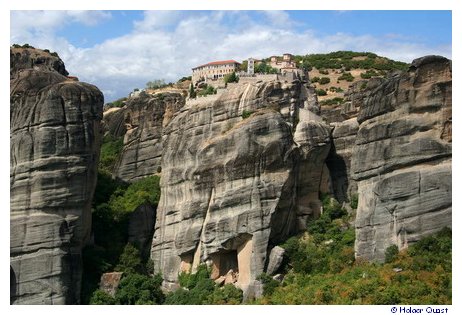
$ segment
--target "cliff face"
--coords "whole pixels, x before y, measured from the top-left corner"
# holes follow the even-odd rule
[[[142,94],[138,97],[130,98],[125,107],[110,114],[105,119],[107,132],[115,136],[119,136],[124,135],[124,143],[123,150],[115,168],[114,175],[125,181],[130,182],[140,178],[161,172],[162,136],[163,128],[169,123],[173,116],[180,108],[184,106],[184,97],[179,93],[161,93],[163,94],[151,95]]]
[[[55,71],[65,76],[69,75],[65,68],[64,62],[56,55],[52,55],[50,52],[39,49],[31,48],[10,48],[10,77],[14,76],[19,70],[26,69],[30,69],[50,71]]]
[[[218,278],[227,274],[229,270],[238,273],[237,284],[247,292],[251,291],[256,276],[265,270],[269,253],[274,244],[300,229],[305,228],[306,220],[318,216],[320,209],[318,198],[321,170],[330,147],[329,140],[330,132],[326,125],[313,119],[319,117],[303,108],[308,105],[307,98],[300,98],[300,90],[307,88],[298,81],[287,83],[274,81],[240,84],[230,87],[222,94],[188,102],[164,129],[164,148],[162,156],[161,198],[159,205],[151,255],[156,269],[162,273],[167,284],[174,284],[180,271],[194,270],[199,263],[205,262],[212,266],[212,278]],[[295,120],[296,114],[300,117],[294,133],[291,122]]]
[[[385,251],[388,246],[396,244],[400,249],[417,240],[446,226],[451,226],[452,201],[451,174],[452,148],[451,141],[452,118],[451,107],[452,73],[450,61],[442,57],[428,56],[414,61],[407,73],[395,76],[378,85],[363,102],[358,117],[359,128],[352,154],[351,177],[358,182],[359,203],[356,220],[356,257],[383,260]]]
[[[13,73],[10,94],[10,229],[10,284],[11,302],[15,304],[73,304],[79,302],[81,274],[81,248],[89,236],[91,224],[91,212],[90,207],[96,180],[96,170],[100,146],[100,121],[102,117],[103,96],[97,88],[88,84],[68,80],[65,76],[55,71],[28,69],[24,69]],[[12,68],[20,69],[24,67],[20,65]],[[16,57],[22,61],[26,57]]]

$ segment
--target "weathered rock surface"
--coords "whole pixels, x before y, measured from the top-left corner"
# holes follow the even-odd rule
[[[116,177],[129,182],[139,179],[143,177],[155,174],[161,172],[162,136],[163,128],[169,123],[175,113],[184,106],[184,96],[180,93],[164,93],[155,95],[141,94],[137,97],[129,98],[126,105],[122,109],[108,113],[105,117],[105,130],[110,134],[116,137],[124,135],[124,145],[122,153],[116,165],[114,173]]]
[[[100,284],[100,289],[108,294],[113,297],[114,297],[116,293],[122,277],[123,276],[123,272],[112,272],[108,273],[104,273],[101,277]]]
[[[213,279],[218,279],[232,270],[238,274],[237,285],[245,290],[254,283],[257,275],[264,271],[271,242],[277,243],[304,226],[300,221],[319,216],[318,192],[320,176],[311,174],[321,168],[329,150],[329,128],[320,122],[300,120],[293,135],[292,123],[298,111],[305,111],[305,99],[295,98],[303,87],[300,82],[284,83],[273,81],[234,85],[219,95],[188,102],[164,129],[164,148],[162,156],[161,198],[159,204],[151,256],[157,271],[162,272],[167,286],[176,281],[179,271],[194,270],[199,263],[206,262],[212,266]],[[254,112],[249,118],[242,118],[243,112]]]
[[[281,265],[283,261],[285,251],[282,247],[278,246],[276,246],[272,248],[272,249],[269,256],[269,260],[268,264],[267,271],[266,271],[268,275],[272,275],[275,274]]]
[[[332,145],[331,150],[326,160],[326,164],[329,174],[329,192],[332,193],[339,202],[349,201],[353,195],[357,194],[357,186],[356,182],[351,176],[351,160],[359,125],[357,121],[359,110],[372,91],[378,87],[386,79],[380,78],[371,78],[373,79],[358,81],[351,85],[345,95],[345,102],[340,105],[323,105],[321,109],[321,115],[326,122],[328,122],[333,130],[332,135]]]
[[[26,69],[30,69],[50,71],[55,71],[65,76],[68,75],[63,62],[57,55],[52,55],[50,52],[39,49],[29,48],[10,48],[10,78],[17,74],[19,70]]]
[[[149,256],[156,217],[156,209],[148,204],[144,204],[139,206],[130,214],[128,224],[128,240],[130,243],[137,244],[141,251],[143,255]]]
[[[444,227],[451,225],[452,202],[451,171],[452,149],[451,141],[452,109],[452,78],[451,61],[439,56],[429,56],[415,60],[407,73],[392,77],[377,86],[363,102],[358,117],[359,127],[351,163],[351,175],[358,183],[359,202],[356,220],[356,257],[383,260],[385,251],[388,246],[396,244],[400,249],[417,240]]]
[[[100,145],[100,121],[102,117],[103,96],[97,88],[88,84],[70,81],[58,72],[32,69],[22,69],[14,74],[14,78],[11,82],[10,99],[10,246],[10,273],[13,279],[10,289],[12,304],[72,304],[79,303],[81,275],[81,248],[89,236],[91,224],[91,212],[90,208],[96,180],[96,167],[98,160]],[[20,64],[13,69],[23,68]]]

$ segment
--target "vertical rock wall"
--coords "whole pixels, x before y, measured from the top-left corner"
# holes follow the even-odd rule
[[[180,271],[194,269],[199,263],[206,262],[212,266],[214,277],[224,277],[229,270],[238,273],[237,284],[246,291],[251,288],[256,276],[265,270],[268,252],[274,244],[297,231],[298,222],[319,215],[318,192],[320,179],[310,172],[321,168],[329,150],[329,129],[320,122],[303,120],[298,123],[295,132],[300,143],[294,141],[292,122],[306,103],[306,99],[300,99],[300,89],[304,88],[300,82],[284,83],[273,81],[234,85],[217,97],[200,99],[186,104],[164,129],[164,150],[162,156],[161,198],[159,205],[151,255],[156,269],[162,273],[167,285],[174,284]],[[297,200],[298,192],[306,198],[304,208]],[[297,189],[299,182],[306,184],[305,190]]]
[[[100,121],[102,117],[103,96],[97,88],[88,84],[68,80],[56,71],[25,69],[15,73],[11,82],[10,137],[10,274],[13,280],[10,284],[11,302],[15,304],[72,304],[79,303],[81,275],[81,248],[89,236],[91,224],[91,202],[95,186],[97,165],[100,146]]]
[[[452,78],[451,61],[439,56],[429,56],[415,60],[407,73],[390,78],[375,88],[365,100],[358,116],[359,128],[352,156],[351,176],[358,182],[359,203],[356,220],[356,257],[383,260],[386,248],[395,243],[401,250],[424,236],[435,232],[445,226],[451,226],[452,200],[451,174],[452,152],[451,136],[452,112]]]

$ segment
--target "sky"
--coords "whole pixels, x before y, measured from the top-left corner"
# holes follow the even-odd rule
[[[211,61],[233,59],[240,62],[250,57],[261,58],[288,53],[296,54],[325,53],[339,50],[370,51],[396,60],[408,62],[423,55],[436,54],[452,58],[452,16],[451,11],[227,11],[220,10],[208,11],[97,11],[44,11],[10,11],[10,44],[29,44],[37,48],[55,50],[63,60],[70,75],[77,76],[82,81],[96,85],[104,93],[106,103],[125,96],[135,88],[144,88],[147,81],[163,79],[167,82],[175,82],[181,77],[191,75],[191,68]]]

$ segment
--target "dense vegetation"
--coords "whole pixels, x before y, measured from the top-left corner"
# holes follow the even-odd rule
[[[285,267],[286,274],[282,284],[265,275],[260,276],[264,284],[264,296],[254,303],[261,304],[451,304],[451,279],[452,275],[451,254],[451,229],[445,228],[435,235],[424,238],[400,253],[395,246],[391,246],[386,252],[386,264],[371,263],[354,258],[354,232],[349,215],[335,201],[324,198],[324,212],[320,218],[309,225],[308,232],[288,240],[282,246],[286,249],[287,259]]]
[[[105,110],[116,107],[116,108],[120,108],[126,105],[127,97],[122,97],[112,102],[106,103],[104,106]]]
[[[123,148],[123,137],[114,137],[110,135],[106,135],[103,139],[102,145],[101,145],[99,169],[109,172],[112,172],[116,162]]]
[[[183,273],[179,275],[179,283],[181,287],[167,296],[164,304],[181,305],[221,304],[228,304],[232,305],[237,304],[241,304],[243,296],[242,291],[231,284],[224,285],[223,287],[218,286],[210,277],[210,273],[205,265],[200,265],[196,273],[192,274],[188,273]]]
[[[129,216],[139,205],[146,204],[157,206],[160,197],[159,176],[150,176],[129,184],[112,178],[111,173],[114,162],[120,153],[122,145],[122,139],[116,139],[106,135],[101,148],[101,155],[95,192],[92,205],[92,232],[94,243],[84,248],[83,256],[82,303],[86,304],[90,302],[96,304],[124,304],[133,302],[142,303],[147,302],[145,293],[139,293],[143,296],[135,300],[131,299],[125,300],[118,296],[114,299],[98,289],[100,278],[103,273],[116,270],[123,271],[127,277],[133,273],[141,276],[129,277],[133,281],[124,280],[122,285],[126,285],[128,290],[132,285],[132,281],[139,285],[140,279],[144,279],[149,282],[145,286],[152,288],[160,285],[159,280],[152,279],[149,274],[153,270],[147,257],[141,257],[138,249],[133,244],[127,244],[128,235],[128,222]],[[164,300],[158,297],[149,300],[153,303],[159,303]]]
[[[298,64],[301,64],[304,69],[311,70],[312,67],[323,70],[328,69],[342,69],[349,71],[352,69],[372,69],[389,71],[394,70],[406,70],[408,66],[406,63],[392,60],[384,57],[380,57],[373,53],[367,52],[337,51],[325,54],[311,54],[303,56],[299,55],[293,57]]]
[[[159,177],[155,176],[146,177],[129,185],[120,181],[111,178],[110,174],[100,170],[92,210],[92,221],[94,244],[83,249],[84,273],[82,288],[82,303],[88,303],[91,296],[98,286],[102,274],[115,270],[125,271],[130,270],[129,266],[133,266],[133,271],[147,276],[148,271],[152,269],[145,266],[148,262],[147,257],[139,257],[139,261],[143,268],[133,263],[139,255],[139,251],[132,245],[127,245],[127,239],[128,221],[130,213],[140,205],[147,203],[157,207],[160,195]]]

